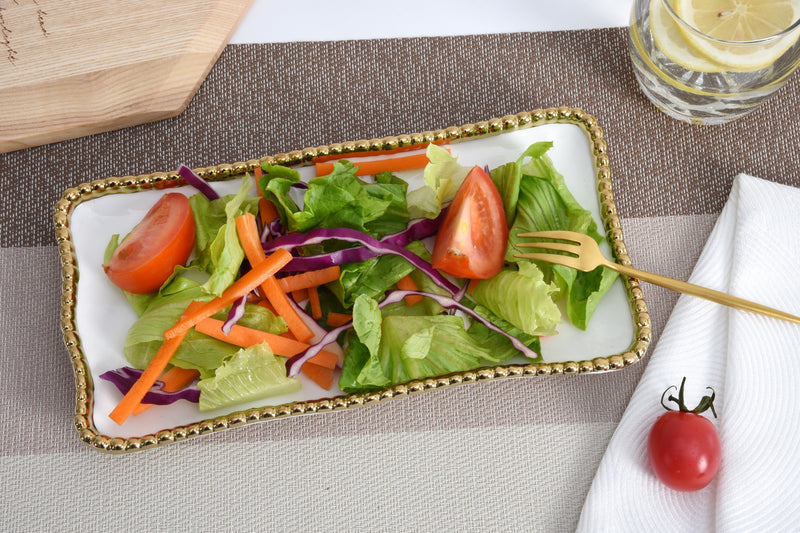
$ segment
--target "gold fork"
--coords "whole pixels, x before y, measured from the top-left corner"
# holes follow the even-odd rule
[[[597,243],[589,236],[581,233],[568,231],[542,231],[517,234],[519,238],[550,239],[546,242],[517,243],[516,247],[540,249],[546,251],[541,253],[518,253],[513,256],[563,265],[585,272],[593,271],[597,266],[604,266],[626,276],[649,282],[672,290],[706,299],[716,303],[800,324],[800,317],[718,291],[630,267],[613,262],[604,257]],[[564,252],[570,255],[557,254],[550,252]]]

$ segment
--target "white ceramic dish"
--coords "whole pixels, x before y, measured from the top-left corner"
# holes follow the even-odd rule
[[[101,267],[105,248],[112,234],[127,234],[165,190],[161,189],[121,194],[103,194],[77,204],[71,211],[69,226],[74,252],[73,260],[80,274],[76,285],[74,307],[74,324],[80,343],[80,352],[91,376],[90,428],[92,433],[110,438],[132,439],[225,416],[232,412],[283,404],[347,396],[336,388],[326,391],[304,378],[302,390],[298,393],[238,406],[232,409],[201,413],[194,404],[183,400],[169,406],[156,406],[118,426],[107,417],[120,398],[120,392],[110,383],[97,377],[105,372],[127,364],[122,349],[126,332],[136,317],[123,295],[106,277]],[[486,165],[493,167],[516,159],[534,141],[553,141],[553,147],[548,153],[573,194],[583,207],[591,210],[601,232],[606,222],[601,215],[602,206],[598,199],[597,160],[585,128],[579,124],[549,123],[537,127],[515,128],[497,135],[479,136],[450,144],[449,148],[463,166]],[[586,331],[562,323],[558,335],[541,340],[544,363],[564,363],[608,358],[630,351],[640,337],[634,316],[631,293],[626,280],[618,279],[600,304]],[[240,185],[240,178],[213,182],[212,186],[221,193],[234,192]],[[421,184],[421,171],[408,171],[397,174],[409,181],[412,189]],[[313,165],[297,168],[306,179],[312,177]],[[196,191],[186,185],[177,189],[191,196]],[[608,244],[603,243],[608,257],[614,256]],[[512,364],[526,364],[522,357]]]

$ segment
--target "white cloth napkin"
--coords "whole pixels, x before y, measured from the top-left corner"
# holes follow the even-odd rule
[[[579,522],[578,531],[693,531],[800,531],[800,325],[732,309],[689,296],[681,295],[605,454],[589,492]],[[800,190],[742,174],[735,179],[731,193],[689,281],[800,315]],[[696,492],[676,492],[661,484],[649,468],[646,446],[648,433],[656,418],[666,412],[660,404],[661,394],[671,385],[678,386],[686,375],[686,404],[692,409],[709,386],[716,390],[717,419],[707,412],[719,431],[723,455],[717,476],[708,487]]]

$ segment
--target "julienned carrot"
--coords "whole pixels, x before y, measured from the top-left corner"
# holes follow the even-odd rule
[[[351,159],[361,157],[369,157],[379,155],[389,155],[406,152],[426,149],[429,143],[423,143],[410,146],[403,146],[391,149],[375,150],[360,152],[340,153],[314,157],[312,160],[315,163],[343,159]],[[440,145],[449,143],[448,139],[433,141],[433,144]]]
[[[335,374],[333,370],[317,365],[305,363],[302,368],[302,371],[312,380],[324,389],[328,390],[332,387],[335,376]]]
[[[303,288],[305,289],[300,289],[293,291],[291,291],[292,297],[293,298],[295,302],[300,302],[304,300],[308,299],[308,289]]]
[[[264,296],[268,299],[278,315],[286,321],[287,325],[297,339],[301,341],[306,341],[312,338],[314,334],[288,301],[286,294],[281,288],[274,276],[268,276],[259,283]],[[254,269],[259,267],[266,261],[254,217],[250,212],[235,218],[236,229],[246,257]]]
[[[398,171],[422,168],[428,164],[429,160],[426,153],[421,153],[412,155],[383,159],[370,161],[356,162],[353,164],[358,167],[355,172],[356,176],[374,175],[384,171]],[[333,171],[334,163],[330,162],[323,162],[319,163],[315,163],[316,176],[325,176],[329,174]]]
[[[315,320],[319,320],[322,316],[321,305],[318,292],[317,287],[309,287],[307,290],[308,294],[308,298],[311,310],[311,315]]]
[[[286,293],[282,291],[277,281],[273,276],[264,280],[261,286],[264,291],[266,297],[275,309],[276,314],[285,320],[290,330],[297,340],[304,342],[313,338],[314,334],[305,322],[300,316],[288,300]]]
[[[199,371],[192,369],[186,369],[178,366],[174,366],[161,375],[157,380],[163,383],[162,391],[171,392],[175,392],[182,389],[194,381],[199,375]],[[137,415],[153,406],[153,404],[140,403],[138,407],[133,411],[133,415]]]
[[[271,223],[275,220],[279,218],[279,213],[273,202],[263,197],[259,199],[259,214],[262,224],[266,225]]]
[[[408,290],[417,291],[419,290],[416,284],[410,276],[411,275],[406,275],[397,282],[398,289],[403,290]],[[414,295],[409,295],[404,298],[405,302],[410,306],[422,301],[423,297],[420,295],[412,294]]]
[[[345,324],[352,321],[352,315],[343,313],[329,312],[327,316],[326,324],[332,327],[337,327]]]
[[[259,186],[259,179],[263,174],[262,168],[260,166],[256,166],[253,170],[253,175],[258,197],[261,198],[263,195],[261,190]]]
[[[477,286],[480,281],[479,279],[471,279],[468,283],[467,292],[468,294],[472,294],[472,293]]]
[[[190,328],[195,326],[198,322],[226,308],[243,295],[247,294],[263,283],[265,279],[274,279],[274,274],[286,265],[293,258],[287,250],[277,249],[268,257],[257,265],[253,265],[250,271],[243,275],[231,285],[219,296],[202,305],[191,313],[187,312],[175,325],[164,333],[165,338],[169,339],[186,333]]]
[[[146,394],[165,369],[184,337],[189,328],[180,330],[173,336],[165,340],[139,378],[123,397],[109,415],[112,420],[120,425],[135,411]],[[192,301],[178,322],[182,322],[187,316],[197,314],[204,304]]]
[[[288,276],[279,279],[279,283],[284,292],[292,292],[296,290],[317,287],[324,284],[338,280],[340,275],[340,267],[337,265],[332,266]]]
[[[233,345],[245,348],[266,342],[275,354],[284,357],[290,357],[302,352],[309,348],[309,344],[282,336],[243,326],[237,324],[232,326],[230,331],[227,335],[222,331],[223,321],[212,318],[206,318],[195,326],[196,331]],[[323,349],[319,354],[310,360],[313,364],[332,369],[336,367],[338,359],[338,354]]]

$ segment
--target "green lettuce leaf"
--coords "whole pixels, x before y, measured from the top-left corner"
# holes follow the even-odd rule
[[[492,348],[485,346],[470,335],[465,328],[463,318],[453,315],[413,316],[403,315],[383,315],[372,298],[358,296],[353,311],[354,333],[348,337],[348,346],[339,386],[342,390],[350,392],[370,390],[419,379],[472,369],[497,360]]]
[[[425,168],[423,178],[426,184],[408,194],[409,215],[412,219],[423,218],[434,218],[439,215],[442,205],[452,200],[469,172],[470,168],[462,166],[457,162],[457,158],[451,155],[446,149],[434,144],[428,144],[427,155],[430,162]]]
[[[163,332],[174,325],[191,301],[207,301],[212,298],[199,283],[184,276],[178,276],[154,298],[138,320],[133,324],[127,333],[123,348],[125,356],[129,363],[137,368],[145,368],[164,341]],[[229,344],[215,339],[191,329],[172,357],[171,363],[177,366],[195,369],[200,372],[201,378],[211,376],[224,359],[239,349]],[[247,304],[245,308],[245,313],[238,323],[245,326],[277,334],[283,333],[288,329],[284,320],[276,316],[264,307]],[[225,319],[225,312],[221,312],[216,318]]]
[[[559,291],[558,287],[553,283],[546,283],[542,271],[530,262],[519,262],[517,268],[504,268],[496,276],[479,282],[470,294],[475,301],[483,305],[497,315],[529,335],[554,335],[561,318],[561,313],[555,301]]]
[[[393,254],[380,256],[359,262],[341,265],[340,277],[338,282],[330,284],[330,288],[337,296],[346,308],[351,307],[358,295],[364,295],[376,298],[380,297],[403,277],[415,270],[414,266],[402,257]],[[415,241],[409,244],[406,248],[424,258],[429,257],[429,252],[421,241]]]
[[[368,183],[355,176],[356,168],[351,162],[344,160],[335,162],[333,172],[329,175],[311,179],[308,184],[308,189],[302,197],[302,209],[294,199],[291,185],[300,180],[298,172],[287,169],[277,170],[272,166],[266,165],[265,174],[260,178],[259,185],[265,196],[276,204],[283,223],[289,232],[305,232],[318,227],[336,228],[341,227],[360,230],[377,237],[404,230],[410,220],[406,201],[407,183],[389,173],[382,173],[375,177],[375,183]]]
[[[238,276],[241,265],[244,259],[244,252],[239,242],[235,226],[235,217],[247,212],[256,214],[258,209],[258,198],[250,194],[252,187],[251,175],[246,174],[237,193],[214,200],[209,200],[201,194],[194,195],[189,199],[195,217],[196,235],[196,259],[192,263],[211,274],[203,287],[209,294],[220,295]]]
[[[522,172],[514,221],[509,233],[509,243],[506,254],[506,262],[528,261],[514,258],[513,254],[521,251],[515,246],[522,240],[515,235],[520,233],[547,230],[569,230],[588,234],[599,243],[603,239],[590,212],[581,206],[568,189],[562,175],[557,172],[546,153],[550,143],[537,143],[529,148],[518,162],[521,166]],[[559,288],[562,298],[565,303],[567,318],[578,328],[585,329],[599,302],[617,277],[616,272],[600,267],[592,272],[586,273],[558,265],[541,262],[537,264],[544,274],[546,281],[554,281]],[[531,157],[528,162],[522,163],[524,157]]]
[[[301,389],[301,383],[295,378],[286,376],[285,363],[275,355],[266,343],[237,351],[225,360],[213,377],[202,379],[197,383],[200,389],[199,410],[204,411],[231,406],[298,391]]]
[[[502,362],[521,354],[508,338],[487,327],[479,321],[473,321],[467,329],[470,335],[489,350],[497,362]],[[473,309],[496,325],[522,342],[538,354],[541,354],[541,344],[539,335],[529,335],[496,315],[486,308],[477,304]],[[543,357],[539,356],[533,362],[541,361]]]

